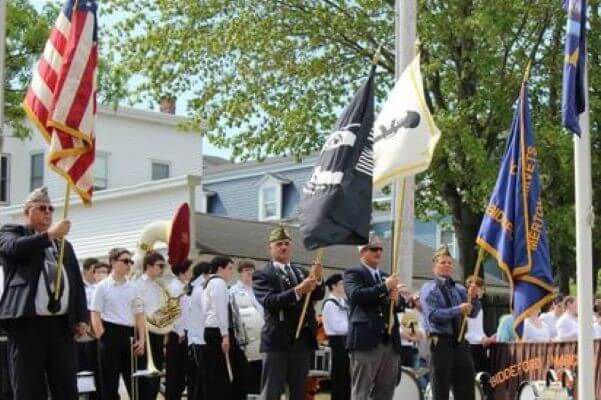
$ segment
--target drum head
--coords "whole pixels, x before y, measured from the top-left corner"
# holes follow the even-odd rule
[[[535,400],[539,398],[538,393],[536,386],[527,381],[521,383],[518,389],[516,400]]]
[[[393,400],[423,400],[423,395],[420,389],[418,381],[414,373],[409,369],[401,366],[401,378],[399,383],[395,389],[393,397]]]

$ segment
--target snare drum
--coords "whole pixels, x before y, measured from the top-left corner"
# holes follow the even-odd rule
[[[313,359],[310,368],[309,373],[309,377],[329,377],[331,373],[332,356],[332,352],[330,347],[324,346],[320,346],[319,349],[315,350]]]
[[[484,400],[485,398],[483,390],[480,383],[477,381],[474,382],[475,400]],[[433,400],[434,398],[433,392],[432,390],[431,383],[428,383],[424,395],[424,400]],[[455,400],[451,389],[449,396],[449,400]]]
[[[79,397],[81,399],[86,399],[88,394],[96,392],[95,382],[94,377],[94,373],[90,371],[82,371],[77,373],[77,385]]]
[[[543,394],[545,390],[545,381],[536,381],[532,382],[528,381],[523,381],[525,382],[521,382],[518,388],[516,400],[535,400],[539,399]]]
[[[400,372],[401,376],[400,381],[394,391],[393,400],[424,400],[424,396],[420,388],[417,377],[413,371],[410,368],[402,367]]]

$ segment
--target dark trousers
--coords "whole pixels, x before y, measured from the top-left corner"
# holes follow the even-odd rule
[[[160,387],[160,376],[155,376],[153,377],[139,377],[139,396],[140,400],[156,400]],[[164,335],[158,335],[153,333],[149,333],[150,345],[155,366],[162,373],[164,361]],[[147,352],[142,355],[138,364],[138,368],[148,368],[147,357]]]
[[[189,355],[188,360],[188,400],[206,400],[205,381],[206,366],[203,359],[205,350],[205,345],[192,344],[188,348]]]
[[[97,392],[89,394],[90,400],[103,399],[100,390],[102,386],[99,369],[99,342],[95,340],[87,342],[77,343],[78,371],[90,371],[94,373],[94,380]]]
[[[15,400],[35,400],[48,398],[47,387],[53,400],[76,400],[78,396],[76,376],[76,360],[75,341],[66,316],[49,316],[45,317],[24,318],[10,321],[7,327],[8,338],[9,370],[13,392]]]
[[[415,368],[416,364],[416,356],[418,351],[416,347],[414,346],[406,346],[402,345],[401,348],[401,365],[406,367]]]
[[[262,360],[254,360],[256,361],[249,362],[249,366],[247,379],[247,383],[248,393],[253,394],[259,394],[261,391],[261,384],[262,364]]]
[[[474,365],[469,346],[466,342],[458,343],[456,337],[446,336],[437,336],[431,338],[431,364],[433,393],[436,400],[448,400],[449,396],[449,392],[452,387],[454,399],[469,400],[475,400],[474,383]]]
[[[184,338],[180,343],[180,338],[178,334],[170,331],[167,338],[166,351],[166,381],[165,400],[180,400],[186,385],[186,374],[188,366],[188,349],[187,340]]]
[[[351,395],[350,359],[349,354],[346,348],[346,336],[329,336],[329,343],[332,350],[331,390],[331,400],[349,400]]]
[[[206,347],[204,352],[206,369],[205,374],[207,384],[206,387],[206,400],[241,400],[246,399],[247,393],[247,389],[245,386],[248,366],[248,362],[244,353],[235,339],[232,330],[229,335],[230,343],[229,357],[234,381],[230,381],[226,362],[226,358],[221,348],[222,338],[219,328],[205,328],[205,335]]]
[[[478,372],[489,372],[489,362],[486,350],[481,344],[477,345],[470,345],[470,349],[474,363],[475,371]]]
[[[131,367],[132,361],[132,355],[131,338],[134,337],[134,328],[110,323],[103,321],[105,331],[100,340],[100,360],[102,376],[102,388],[103,400],[120,400],[118,391],[119,387],[119,377],[122,376],[129,396],[131,398],[132,371]]]
[[[261,400],[279,400],[288,385],[290,395],[288,400],[303,400],[305,391],[305,383],[308,373],[313,352],[312,348],[309,341],[308,333],[305,329],[302,333],[300,338],[294,342],[290,349],[283,351],[274,351],[265,353],[263,362]]]
[[[4,334],[0,334],[0,400],[11,400],[13,399],[9,373],[9,367],[8,344],[7,342],[8,338]]]

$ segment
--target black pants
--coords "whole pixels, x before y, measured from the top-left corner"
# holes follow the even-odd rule
[[[12,391],[10,382],[9,369],[8,343],[7,342],[8,338],[2,333],[0,333],[0,400],[13,400]]]
[[[474,362],[475,372],[489,372],[490,368],[489,367],[489,362],[486,350],[481,344],[477,345],[470,345],[470,349]]]
[[[414,346],[406,346],[402,345],[401,348],[401,365],[404,366],[412,368],[416,367],[415,366],[415,357],[418,351],[416,347]]]
[[[49,316],[43,317],[24,318],[10,321],[7,327],[8,339],[8,351],[10,359],[9,370],[14,398],[16,400],[35,400],[48,398],[47,388],[49,388],[53,400],[76,400],[78,396],[76,376],[76,360],[75,341],[66,316]]]
[[[448,400],[449,396],[449,392],[452,387],[454,399],[469,400],[474,400],[475,396],[474,389],[474,365],[468,342],[457,343],[456,337],[448,336],[437,336],[431,338],[431,364],[433,393],[436,400]]]
[[[128,393],[130,398],[132,397],[131,388],[132,382],[131,378],[132,372],[131,366],[132,362],[132,355],[131,338],[135,336],[133,327],[119,325],[103,321],[105,331],[100,340],[100,360],[102,376],[102,388],[103,400],[119,400],[119,377],[122,376]]]
[[[247,386],[249,394],[259,394],[261,391],[262,360],[257,360],[249,362],[249,366],[247,380]]]
[[[160,387],[160,379],[159,375],[154,377],[143,377],[139,378],[139,400],[156,400]],[[150,345],[155,366],[162,373],[164,361],[164,335],[158,335],[153,333],[149,333]],[[140,361],[138,364],[138,368],[148,368],[147,357],[147,352],[145,352],[143,356],[140,357]]]
[[[99,370],[99,342],[95,340],[88,342],[78,343],[77,344],[78,372],[83,371],[90,371],[94,373],[94,380],[96,388],[96,392],[89,395],[90,400],[103,399],[100,390],[102,385],[100,376],[101,374]]]
[[[221,348],[222,338],[219,328],[205,328],[205,335],[206,347],[204,352],[206,369],[206,400],[242,400],[247,398],[247,389],[245,386],[248,366],[248,362],[245,355],[235,339],[232,330],[229,335],[230,341],[229,357],[234,381],[230,381],[226,363],[226,358]]]
[[[188,400],[206,400],[205,380],[206,366],[203,359],[206,345],[191,344],[188,348],[189,357],[188,358]]]
[[[346,336],[329,336],[329,343],[332,350],[331,390],[331,400],[349,400],[351,395],[350,359],[349,354],[346,348]]]
[[[188,356],[188,349],[187,340],[184,338],[181,342],[178,334],[174,332],[170,332],[167,337],[166,352],[166,383],[165,400],[177,400],[181,399],[182,394],[185,388],[186,384],[187,369],[189,365],[187,360]]]

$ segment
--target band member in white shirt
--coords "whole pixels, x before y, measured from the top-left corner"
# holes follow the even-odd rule
[[[494,336],[487,336],[484,331],[484,325],[483,320],[484,312],[482,307],[475,317],[471,318],[467,318],[467,327],[465,337],[470,346],[476,372],[488,372],[490,368],[487,349],[495,340]],[[471,276],[466,281],[466,288],[474,285],[476,286],[477,296],[481,302],[485,292],[483,278]]]
[[[96,282],[94,278],[94,267],[99,261],[95,258],[89,258],[83,261],[82,268],[82,275],[88,308],[90,307],[96,285]]]
[[[245,352],[249,363],[247,388],[250,394],[260,394],[261,386],[262,358],[259,351],[260,343],[261,330],[264,324],[264,311],[262,306],[256,299],[252,285],[252,276],[255,270],[255,266],[253,262],[247,261],[238,262],[237,270],[241,279],[230,288],[230,295],[234,297],[236,303],[239,308],[241,319],[248,337],[248,342],[245,347]]]
[[[119,400],[119,375],[123,378],[128,392],[131,399],[131,374],[131,355],[132,351],[130,338],[135,337],[133,349],[134,354],[138,356],[142,355],[145,349],[144,336],[145,323],[144,318],[144,306],[135,286],[126,279],[133,264],[130,251],[123,248],[115,248],[110,250],[108,258],[112,270],[110,276],[105,279],[97,286],[92,303],[91,312],[92,327],[96,337],[100,340],[100,355],[102,375],[102,400]]]
[[[549,329],[552,339],[557,339],[557,332],[556,325],[558,320],[564,312],[563,302],[564,298],[561,294],[557,294],[552,303],[550,310],[540,315],[540,319],[546,324]]]
[[[235,320],[236,306],[232,302],[228,292],[227,282],[233,277],[233,262],[229,257],[217,256],[211,261],[211,275],[205,283],[203,297],[203,308],[205,312],[205,335],[206,347],[205,351],[206,373],[207,382],[206,395],[206,400],[239,400],[246,399],[247,390],[245,384],[247,365],[247,360],[240,346],[236,331]]]
[[[178,298],[181,309],[181,316],[174,322],[173,329],[168,335],[166,346],[166,377],[165,400],[172,400],[181,399],[181,397],[186,385],[186,377],[188,350],[186,327],[189,313],[189,296],[185,295],[185,291],[192,275],[191,260],[184,260],[183,262],[173,265],[172,270],[177,278],[172,280],[168,286],[169,293],[171,297]]]
[[[557,333],[557,339],[560,341],[573,341],[577,340],[578,332],[578,323],[577,319],[578,315],[576,298],[572,296],[568,296],[564,298],[564,306],[565,312],[558,320],[556,325]]]
[[[164,340],[164,335],[153,333],[150,324],[148,320],[158,311],[161,306],[161,300],[165,294],[164,290],[158,281],[162,276],[166,263],[164,257],[159,253],[155,251],[150,251],[144,256],[143,263],[143,274],[134,282],[137,288],[140,296],[143,301],[147,327],[150,331],[148,336],[154,364],[159,371],[163,370],[164,356],[163,346]],[[160,377],[142,377],[139,382],[140,390],[140,400],[155,400],[159,391]],[[142,366],[148,366],[145,354],[142,361]]]
[[[111,268],[109,264],[102,262],[96,263],[93,269],[94,271],[94,278],[96,285],[105,279],[109,274],[111,270]]]
[[[534,308],[536,309],[531,310],[528,316],[524,321],[524,326],[523,330],[522,339],[525,342],[540,342],[538,343],[550,342],[552,338],[550,330],[546,323],[545,324],[539,316],[540,310],[539,308]]]
[[[209,275],[211,264],[207,262],[199,262],[194,266],[192,278],[189,287],[189,312],[187,324],[189,355],[188,390],[188,400],[203,400],[206,398],[205,393],[205,378],[206,368],[203,360],[204,350],[206,343],[204,339],[204,330],[205,316],[202,301],[204,289],[204,284]]]
[[[350,370],[350,361],[348,352],[346,349],[346,342],[348,330],[348,317],[349,309],[344,288],[343,278],[341,274],[337,273],[330,276],[325,283],[330,293],[328,297],[323,303],[323,307],[322,311],[324,330],[328,338],[329,345],[332,350],[331,393],[331,400],[346,400],[350,399],[350,389],[351,385]]]

